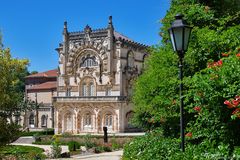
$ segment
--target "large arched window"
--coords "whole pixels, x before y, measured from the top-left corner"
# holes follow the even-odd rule
[[[109,114],[106,114],[105,117],[104,124],[107,128],[111,129],[113,124],[113,115]]]
[[[66,131],[72,131],[73,127],[73,118],[71,113],[70,112],[66,114],[64,118],[65,123],[65,127]]]
[[[80,67],[89,67],[98,66],[98,62],[96,61],[96,57],[94,56],[89,55],[91,54],[86,55],[88,56],[82,57],[80,65]]]
[[[91,115],[92,114],[88,113],[84,116],[84,127],[91,127],[92,124]]]
[[[85,78],[84,78],[82,83],[81,84],[81,95],[84,96],[95,96],[96,94],[96,87],[93,79],[89,77]]]

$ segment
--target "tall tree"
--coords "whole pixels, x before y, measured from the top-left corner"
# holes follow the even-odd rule
[[[222,14],[218,13],[226,7],[234,5],[236,1],[224,1],[224,7],[218,6],[217,7],[218,1],[183,0],[172,0],[171,6],[166,15],[161,21],[163,24],[160,33],[162,37],[162,42],[161,46],[154,47],[150,52],[150,56],[147,60],[147,67],[145,71],[135,83],[135,91],[133,97],[133,101],[135,105],[135,115],[134,122],[139,126],[147,129],[151,129],[156,127],[161,126],[166,136],[178,136],[179,120],[179,98],[178,63],[178,58],[172,49],[168,32],[168,29],[177,13],[183,13],[186,20],[190,25],[194,27],[192,33],[188,51],[185,56],[184,61],[184,76],[190,82],[194,76],[206,68],[210,62],[218,62],[222,57],[222,53],[226,53],[230,51],[235,51],[240,45],[240,28],[239,24],[240,18],[240,12],[239,7],[229,8]],[[186,122],[192,120],[194,115],[190,114],[185,114]],[[193,105],[195,99],[188,99],[191,101],[185,101],[186,105]],[[191,89],[188,83],[184,88],[187,93]]]
[[[9,142],[16,137],[19,128],[17,126],[13,121],[12,118],[14,115],[18,114],[27,109],[33,107],[31,107],[33,103],[26,99],[24,99],[24,77],[28,74],[27,70],[28,60],[24,59],[17,59],[12,57],[10,53],[10,49],[6,48],[4,48],[1,41],[0,42],[0,78],[1,76],[0,83],[0,124],[1,128],[0,135],[0,145],[4,144]]]

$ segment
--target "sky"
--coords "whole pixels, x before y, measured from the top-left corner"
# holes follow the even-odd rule
[[[102,28],[107,27],[108,21],[110,14],[113,18],[114,29],[133,40],[148,45],[155,45],[160,43],[159,31],[161,26],[160,21],[165,15],[170,5],[170,0],[118,0],[120,1],[114,0],[1,0],[0,23],[0,30],[3,37],[3,41],[4,47],[11,49],[12,57],[22,59],[24,58],[29,59],[29,71],[36,71],[40,72],[57,68],[58,62],[58,54],[55,50],[62,41],[62,33],[64,20],[68,22],[68,31],[82,31],[87,24],[93,29]]]

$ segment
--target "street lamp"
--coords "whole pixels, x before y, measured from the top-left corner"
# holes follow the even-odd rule
[[[179,69],[180,87],[180,124],[181,142],[181,148],[184,153],[185,149],[184,142],[185,137],[184,132],[184,119],[183,115],[184,111],[183,102],[183,96],[182,92],[183,88],[182,80],[183,74],[182,67],[183,69],[183,61],[184,55],[187,50],[192,27],[188,26],[186,22],[182,19],[183,17],[183,15],[181,14],[177,14],[175,17],[175,21],[174,21],[169,29],[169,32],[171,40],[172,45],[175,52],[177,52],[177,53],[179,57]]]

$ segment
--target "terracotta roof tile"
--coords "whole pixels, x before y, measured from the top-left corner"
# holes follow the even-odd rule
[[[34,74],[27,76],[26,77],[26,78],[41,77],[57,77],[57,69],[53,69],[55,70],[51,70],[44,72],[42,72]]]
[[[35,85],[30,88],[27,89],[29,90],[41,90],[56,89],[57,87],[57,82],[55,81],[51,81],[43,83],[36,85]]]

